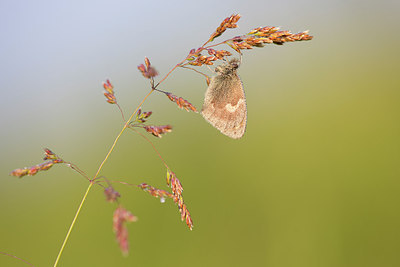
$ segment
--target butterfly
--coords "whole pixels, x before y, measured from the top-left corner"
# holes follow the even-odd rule
[[[222,133],[234,139],[241,138],[245,132],[247,120],[247,113],[246,100],[242,82],[237,73],[237,70],[240,64],[240,60],[235,58],[215,68],[216,76],[212,77],[209,85],[206,91],[203,106],[201,112],[202,115],[208,122]]]

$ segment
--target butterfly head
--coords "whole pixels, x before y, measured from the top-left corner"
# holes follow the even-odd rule
[[[236,72],[240,65],[240,60],[235,58],[234,58],[227,63],[221,65],[215,68],[215,72],[216,72],[222,75],[228,75]]]

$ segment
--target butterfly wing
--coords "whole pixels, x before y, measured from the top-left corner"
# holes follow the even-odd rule
[[[235,139],[241,138],[244,134],[246,128],[247,116],[247,112],[246,101],[242,83],[239,77],[235,72],[229,75],[218,75],[212,78],[209,86],[206,91],[205,98],[201,113],[208,122],[224,134]]]

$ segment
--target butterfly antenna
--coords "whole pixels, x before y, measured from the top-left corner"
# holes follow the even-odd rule
[[[209,65],[206,65],[209,70],[215,73],[216,73],[216,71],[212,69],[211,68]]]

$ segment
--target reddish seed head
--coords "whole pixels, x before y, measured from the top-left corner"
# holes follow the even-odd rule
[[[149,79],[158,75],[158,73],[155,69],[155,68],[151,66],[149,59],[146,56],[145,59],[145,65],[142,64],[138,66],[138,70],[141,72],[144,77]]]
[[[149,78],[154,77],[158,75],[158,72],[154,69],[156,68],[150,67],[149,67],[145,76],[147,78]]]
[[[115,233],[117,241],[123,254],[128,254],[129,248],[128,235],[128,231],[125,224],[128,222],[132,222],[137,221],[137,217],[127,210],[126,210],[121,206],[119,206],[115,211],[113,215],[113,229]]]
[[[106,82],[103,82],[103,86],[106,91],[110,93],[114,92],[113,91],[113,87],[109,79],[107,79]]]
[[[146,56],[145,59],[146,60],[144,60],[147,68],[149,68],[151,65],[149,60]]]
[[[13,170],[10,174],[11,176],[15,176],[20,178],[24,176],[28,175],[29,171],[29,169],[25,169],[26,168],[22,169],[17,169]]]
[[[104,94],[107,100],[106,101],[111,104],[115,104],[117,103],[116,98],[114,94],[114,88],[109,79],[107,79],[106,82],[103,82],[103,86],[106,91]]]
[[[182,109],[183,108],[187,111],[191,110],[195,112],[197,112],[196,108],[189,102],[186,100],[180,97],[178,97],[170,93],[166,93],[166,95],[171,101],[176,103],[178,106],[178,107]]]
[[[141,109],[140,108],[136,114],[136,122],[142,123],[146,122],[148,118],[152,115],[152,111],[144,112],[142,113]]]
[[[54,164],[59,163],[63,163],[63,160],[59,159],[55,159],[57,160],[52,160],[44,162],[40,164],[29,167],[22,168],[13,170],[10,174],[11,176],[15,176],[21,178],[26,175],[31,176],[35,175],[40,171],[45,171],[51,168]]]
[[[308,31],[293,34],[289,31],[279,31],[279,28],[275,27],[258,27],[249,32],[250,37],[246,38],[247,39],[234,38],[233,41],[239,49],[250,49],[250,47],[262,47],[264,43],[273,43],[278,45],[282,45],[286,42],[302,41],[311,40],[313,37],[308,34]]]
[[[174,201],[177,205],[178,206],[182,221],[185,220],[185,221],[191,231],[193,227],[193,223],[189,212],[184,202],[182,194],[183,190],[183,188],[179,180],[176,176],[175,173],[168,169],[167,170],[167,184],[171,187],[173,195],[173,199]]]
[[[169,192],[164,190],[158,189],[145,183],[143,183],[137,186],[143,190],[146,191],[151,195],[155,197],[166,198],[164,197],[172,198],[173,196],[174,195]]]
[[[119,192],[116,191],[110,186],[104,189],[104,193],[106,197],[106,200],[109,202],[116,202],[120,196]]]
[[[142,64],[138,66],[138,70],[143,73],[146,71],[146,67]]]
[[[55,164],[60,163],[64,163],[64,161],[60,158],[48,148],[44,148],[45,154],[44,160],[49,160],[39,164],[29,167],[21,168],[13,170],[10,174],[11,176],[15,176],[20,178],[27,175],[32,176],[36,174],[40,171],[45,171],[49,169]]]
[[[161,126],[144,126],[144,129],[148,132],[157,137],[161,138],[163,136],[161,135],[172,131],[172,126],[170,125],[163,125]]]
[[[211,41],[215,39],[215,38],[219,36],[226,31],[227,28],[236,28],[237,26],[237,24],[236,24],[240,18],[240,15],[238,14],[234,14],[224,20],[212,35],[211,34],[210,41]]]
[[[46,162],[42,164],[41,165],[40,170],[44,170],[42,171],[50,169],[54,164],[54,163],[53,161],[50,161]]]
[[[144,118],[147,118],[151,116],[152,112],[153,111],[148,111],[150,112],[144,112]]]
[[[49,160],[47,159],[53,160],[58,159],[57,155],[50,150],[51,149],[45,148],[44,147],[45,155],[44,160]]]

